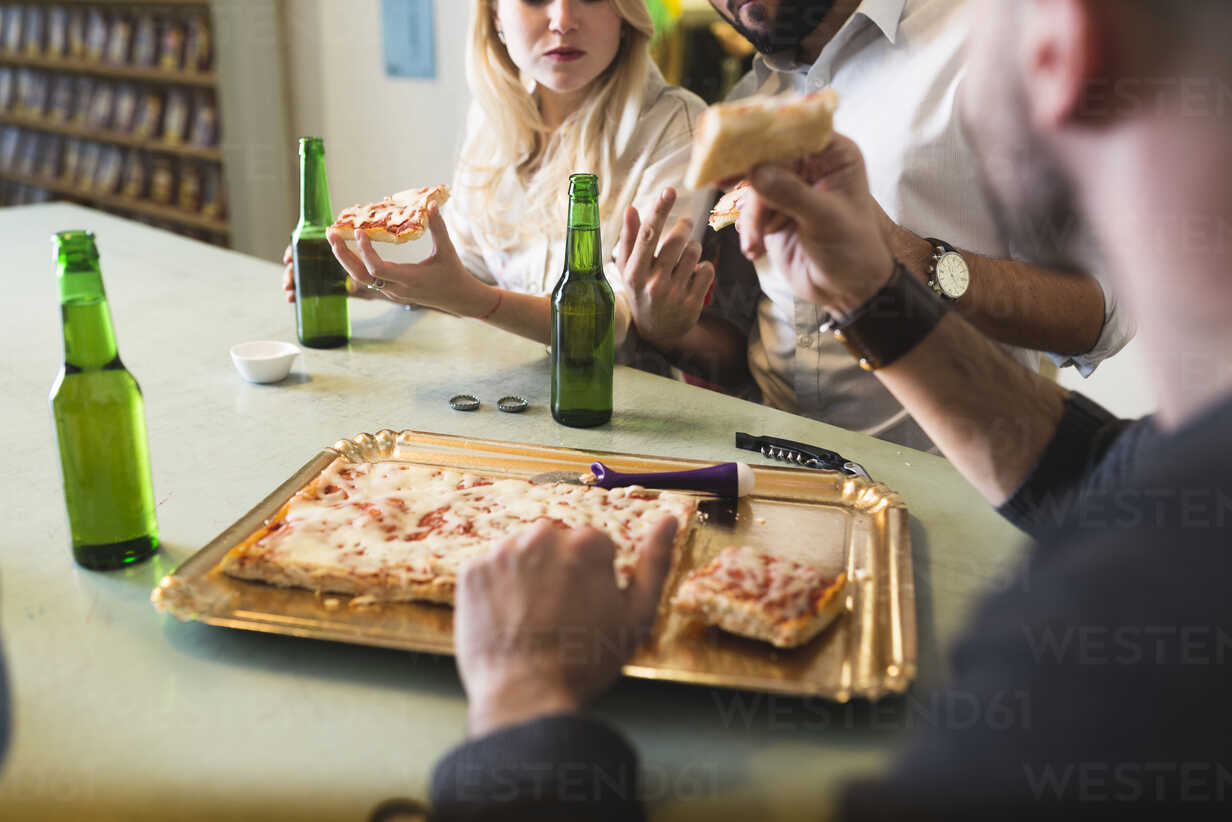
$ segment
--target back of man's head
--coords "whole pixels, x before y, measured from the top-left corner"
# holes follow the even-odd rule
[[[1222,194],[1211,189],[1213,179],[1232,179],[1227,147],[1232,135],[1232,51],[1227,45],[1232,28],[1232,0],[994,0],[984,0],[971,40],[970,64],[964,88],[964,112],[1008,236],[1035,259],[1097,266],[1119,275],[1123,260],[1108,259],[1123,248],[1122,238],[1142,239],[1142,230],[1161,231],[1159,218],[1202,211],[1208,224],[1222,206]],[[1143,224],[1138,231],[1095,225],[1115,211]],[[1090,248],[1100,248],[1100,260],[1089,259]],[[1195,203],[1195,196],[1206,194],[1206,203]]]

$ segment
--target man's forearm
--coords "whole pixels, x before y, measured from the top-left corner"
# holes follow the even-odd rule
[[[1052,439],[1064,410],[1066,392],[1054,383],[1031,372],[1012,359],[963,318],[951,312],[913,351],[876,374],[956,467],[996,507],[1010,498],[1030,473]]]
[[[978,329],[999,342],[1024,348],[1071,356],[1086,354],[1096,346],[1104,326],[1105,307],[1103,290],[1095,279],[1087,275],[1056,270],[1010,260],[996,259],[962,251],[971,273],[970,289],[955,304],[956,310]],[[931,244],[897,225],[887,236],[894,254],[916,275],[926,280],[933,253]]]

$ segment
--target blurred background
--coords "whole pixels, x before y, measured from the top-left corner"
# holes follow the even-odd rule
[[[464,76],[464,52],[471,1],[465,0],[59,0],[55,2],[0,2],[0,205],[72,199],[206,241],[262,256],[279,254],[296,216],[295,140],[300,134],[324,137],[335,210],[406,188],[446,183],[459,146],[468,96]],[[649,0],[659,30],[654,54],[669,81],[690,87],[709,100],[718,100],[750,64],[751,50],[702,0]]]

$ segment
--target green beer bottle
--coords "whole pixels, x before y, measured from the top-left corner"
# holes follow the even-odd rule
[[[615,302],[613,292],[603,273],[598,203],[598,180],[594,174],[575,174],[570,177],[570,206],[564,271],[552,294],[551,305],[552,342],[552,379],[551,402],[552,414],[559,424],[574,427],[591,427],[608,423],[613,407],[614,336]]]
[[[157,550],[158,540],[143,401],[139,386],[119,358],[93,234],[82,231],[68,231],[55,235],[65,354],[64,364],[51,391],[50,403],[56,429],[74,558],[80,565],[93,570],[109,570],[145,560]]]
[[[324,156],[324,145],[322,139],[308,137],[299,140],[301,203],[300,219],[292,235],[293,260],[298,336],[304,346],[316,348],[331,348],[346,345],[351,338],[346,284],[347,274],[335,257],[326,238],[326,230],[333,222]]]

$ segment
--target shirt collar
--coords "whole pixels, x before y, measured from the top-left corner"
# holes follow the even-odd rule
[[[896,43],[899,27],[908,0],[864,0],[855,13],[862,14],[878,26],[886,37],[892,44]]]
[[[908,0],[864,0],[831,41],[835,41],[854,25],[858,23],[857,18],[862,16],[877,26],[892,44],[896,44],[899,28]],[[795,64],[784,54],[758,55],[754,62],[759,74],[766,73],[767,68],[776,71],[791,71],[806,68]]]

